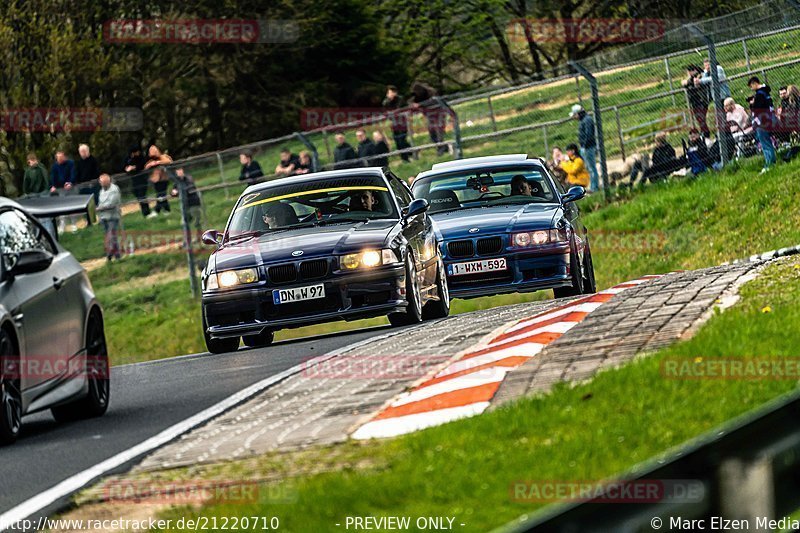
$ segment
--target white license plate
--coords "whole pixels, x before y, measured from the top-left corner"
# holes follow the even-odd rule
[[[506,258],[499,258],[497,259],[491,259],[458,263],[448,265],[448,275],[455,276],[489,272],[503,270],[507,270],[507,263]]]
[[[324,284],[317,284],[308,286],[285,289],[275,289],[272,291],[274,304],[276,305],[301,301],[324,298],[325,294]]]

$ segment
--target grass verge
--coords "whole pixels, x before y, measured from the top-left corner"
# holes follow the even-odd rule
[[[331,531],[348,516],[449,516],[464,524],[463,531],[485,531],[544,506],[546,502],[514,501],[511,488],[516,481],[562,480],[566,482],[602,480],[694,437],[795,387],[796,381],[777,379],[747,380],[681,380],[666,378],[660,367],[665,358],[776,357],[793,357],[800,342],[800,261],[796,258],[770,265],[760,277],[741,288],[741,301],[724,313],[713,316],[694,338],[620,368],[600,373],[592,381],[575,386],[559,385],[548,395],[522,399],[496,411],[391,440],[365,443],[350,443],[320,450],[314,459],[307,450],[300,455],[270,454],[249,461],[163,472],[161,478],[178,479],[205,476],[229,480],[290,478],[294,501],[280,504],[267,498],[243,505],[219,504],[195,508],[175,508],[164,513],[166,517],[197,516],[215,517],[278,516],[283,531]],[[326,464],[335,471],[305,474],[303,469],[289,467],[298,462]],[[331,456],[340,458],[331,465]]]

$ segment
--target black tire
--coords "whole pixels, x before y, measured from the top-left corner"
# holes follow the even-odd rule
[[[207,332],[207,327],[204,316],[203,318],[202,324],[203,328],[203,333],[206,346],[209,352],[214,354],[218,354],[236,351],[239,347],[240,337],[211,338]]]
[[[579,295],[583,293],[583,277],[581,271],[581,265],[579,261],[574,239],[573,238],[571,249],[573,250],[570,254],[571,285],[566,287],[553,288],[554,296],[555,298],[559,298]]]
[[[592,294],[596,293],[596,283],[591,252],[588,242],[584,254],[583,283],[583,294]]]
[[[11,336],[7,330],[0,328],[0,445],[6,445],[14,443],[17,439],[21,428],[22,408],[19,374],[19,360]]]
[[[241,338],[245,346],[252,348],[262,347],[270,345],[274,339],[274,331],[267,329],[256,335],[246,335]]]
[[[110,368],[102,318],[98,311],[93,311],[88,322],[86,337],[87,353],[86,368],[88,384],[88,391],[87,395],[76,401],[54,407],[50,410],[57,422],[65,422],[102,416],[107,411],[110,398]]]
[[[427,302],[423,308],[422,316],[423,320],[443,318],[448,317],[450,310],[450,300],[446,274],[443,263],[440,258],[437,264],[437,272],[436,283],[438,299]]]
[[[395,327],[415,324],[421,322],[422,318],[422,310],[421,297],[415,264],[413,257],[409,251],[406,260],[406,297],[408,304],[404,312],[390,313],[388,317],[390,324]]]

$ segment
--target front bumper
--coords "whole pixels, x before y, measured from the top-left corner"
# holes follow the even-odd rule
[[[491,259],[506,258],[508,270],[458,276],[448,276],[448,283],[451,297],[464,299],[499,294],[519,292],[530,292],[567,286],[571,285],[570,260],[570,243],[559,243],[534,250],[516,251],[505,251],[498,254],[458,259],[445,258],[445,265],[464,262]]]
[[[207,332],[213,338],[258,334],[265,329],[276,329],[291,328],[344,319],[351,320],[381,316],[404,309],[407,304],[404,293],[405,281],[405,267],[401,264],[382,267],[373,271],[334,273],[324,279],[286,284],[253,287],[226,291],[210,291],[203,294],[202,303]],[[273,301],[272,290],[314,285],[322,282],[325,287],[325,298],[276,305]]]

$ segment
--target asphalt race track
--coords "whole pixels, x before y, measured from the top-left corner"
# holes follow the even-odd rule
[[[142,364],[125,365],[112,368],[111,402],[107,414],[101,418],[67,424],[56,424],[48,411],[26,417],[18,443],[0,449],[0,514],[71,476],[131,447],[257,382],[295,366],[308,359],[393,330],[387,326],[352,332],[280,342],[268,348],[256,349],[241,349],[235,353],[217,355],[200,354]]]

